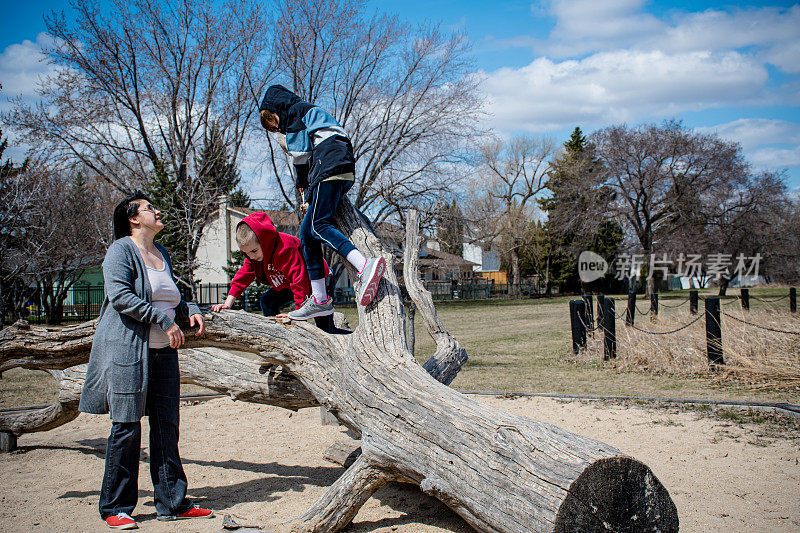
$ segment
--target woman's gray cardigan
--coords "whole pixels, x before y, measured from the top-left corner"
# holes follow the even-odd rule
[[[158,323],[165,332],[174,322],[169,316],[151,304],[152,293],[145,265],[136,245],[129,236],[113,241],[106,254],[103,263],[103,271],[106,297],[103,303],[93,340],[86,376],[79,406],[79,411],[96,414],[111,413],[111,419],[116,422],[137,422],[144,416],[148,385],[148,344],[151,323]],[[184,318],[200,312],[196,304],[181,301],[176,310],[176,315]],[[169,269],[172,274],[172,267],[168,253],[163,246],[156,244]]]

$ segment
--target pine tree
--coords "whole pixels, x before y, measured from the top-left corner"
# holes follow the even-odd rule
[[[186,177],[171,175],[163,164],[156,164],[145,189],[161,211],[165,229],[158,235],[158,241],[169,250],[173,263],[174,273],[184,288],[194,289],[199,280],[194,279],[194,272],[197,267],[196,254],[207,223],[217,212],[221,198],[229,197],[233,206],[246,207],[250,205],[250,197],[241,187],[241,175],[228,154],[227,148],[218,128],[211,128],[205,140],[203,148],[197,159],[194,173],[186,173]]]
[[[451,204],[444,204],[440,209],[437,217],[438,219],[437,238],[440,242],[442,246],[442,251],[460,256],[463,254],[464,218],[462,213],[455,199],[453,199]]]
[[[563,144],[565,150],[551,165],[547,187],[552,193],[551,197],[540,200],[540,206],[549,214],[545,229],[550,258],[550,277],[552,284],[578,290],[577,259],[582,250],[590,250],[608,259],[614,257],[622,240],[622,230],[619,224],[608,217],[603,207],[611,198],[610,192],[591,186],[601,178],[604,169],[602,164],[595,154],[595,147],[582,133],[581,128],[575,127],[568,141]],[[576,205],[581,211],[581,217],[574,216]]]
[[[580,128],[576,126],[571,135],[570,139],[566,142],[564,144],[565,149],[569,152],[575,153],[576,152],[581,152],[583,151],[587,141]]]

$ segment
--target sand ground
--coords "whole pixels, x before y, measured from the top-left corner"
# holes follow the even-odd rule
[[[758,424],[733,424],[686,411],[535,398],[505,399],[486,397],[479,400],[513,413],[528,416],[607,442],[649,465],[676,501],[683,532],[800,532],[800,439],[795,435],[765,434]],[[321,425],[318,408],[295,413],[271,407],[220,399],[181,407],[181,452],[190,485],[190,494],[199,504],[218,510],[214,519],[164,523],[156,521],[145,446],[140,474],[140,499],[134,515],[143,531],[220,532],[223,513],[233,514],[239,521],[271,527],[298,514],[311,504],[343,471],[322,458],[327,446],[346,437],[341,428]],[[0,455],[0,531],[107,531],[96,512],[109,422],[106,416],[81,415],[78,419],[52,431],[20,436],[18,452]],[[381,489],[364,505],[348,532],[468,532],[473,530],[447,507],[411,486],[392,484]]]

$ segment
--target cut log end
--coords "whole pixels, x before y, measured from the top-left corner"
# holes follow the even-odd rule
[[[616,457],[597,461],[584,471],[570,486],[569,491],[557,514],[554,532],[559,533],[575,533],[678,532],[679,524],[677,509],[666,489],[647,466],[629,457]]]

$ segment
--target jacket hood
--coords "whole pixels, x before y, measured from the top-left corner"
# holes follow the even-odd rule
[[[278,233],[271,219],[266,213],[260,212],[255,212],[245,217],[239,224],[246,224],[253,230],[257,237],[262,251],[262,262],[270,263],[278,238]]]
[[[285,135],[288,125],[288,113],[290,108],[297,103],[302,101],[297,95],[280,85],[272,85],[267,89],[258,110],[267,110],[276,113],[279,118],[278,130]]]

